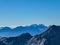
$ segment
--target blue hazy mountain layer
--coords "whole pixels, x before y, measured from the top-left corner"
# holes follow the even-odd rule
[[[31,33],[29,34],[34,35],[39,34],[47,29],[47,26],[46,26],[42,24],[36,25],[38,24],[33,24],[29,26],[19,26],[15,28],[11,29],[10,27],[6,27],[0,28],[0,36],[5,37],[10,37],[17,36],[24,33]]]

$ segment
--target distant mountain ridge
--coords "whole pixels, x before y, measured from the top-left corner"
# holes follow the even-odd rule
[[[15,28],[11,29],[10,27],[4,27],[0,28],[0,36],[5,37],[11,37],[19,35],[25,33],[30,33],[32,35],[40,34],[42,32],[47,29],[47,26],[46,26],[42,24],[36,25],[38,24],[33,24],[29,26],[19,26]],[[12,36],[12,34],[13,34],[13,35]]]

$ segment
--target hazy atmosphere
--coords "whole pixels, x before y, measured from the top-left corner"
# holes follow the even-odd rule
[[[49,25],[53,24],[60,25],[60,0],[0,0],[0,26],[11,26],[12,27],[20,25],[24,25],[37,24],[42,24]]]

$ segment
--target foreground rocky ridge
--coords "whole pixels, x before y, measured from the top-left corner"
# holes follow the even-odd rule
[[[27,43],[27,45],[60,45],[60,26],[56,26],[54,25],[52,26],[46,31],[39,35],[37,35],[30,39]]]
[[[21,35],[16,37],[10,37],[8,38],[4,37],[0,37],[0,45],[25,45],[26,42],[32,38],[32,37],[29,33],[25,33]]]

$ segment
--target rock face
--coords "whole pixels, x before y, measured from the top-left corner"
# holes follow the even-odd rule
[[[28,40],[32,38],[32,37],[29,33],[25,33],[21,35],[16,37],[10,37],[8,38],[4,37],[0,37],[0,45],[25,45],[25,44]]]
[[[46,31],[39,35],[37,35],[30,39],[27,43],[27,45],[60,45],[60,26],[56,26],[54,25],[52,26]]]

